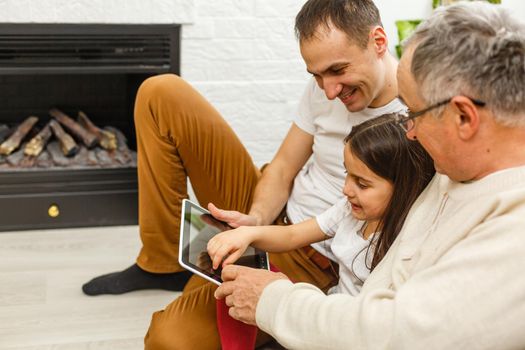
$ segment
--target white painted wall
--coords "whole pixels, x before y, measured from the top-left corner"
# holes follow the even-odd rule
[[[308,78],[295,39],[293,30],[294,18],[305,0],[225,0],[219,1],[195,0],[195,9],[196,19],[194,24],[183,27],[182,64],[182,76],[189,81],[211,101],[216,108],[220,111],[237,133],[257,164],[261,165],[271,160],[276,150],[286,133],[295,114],[297,104]]]
[[[297,103],[308,76],[300,56],[293,32],[294,17],[305,0],[0,0],[0,22],[81,23],[182,23],[182,76],[189,81],[210,100],[232,126],[248,149],[257,164],[261,165],[271,159],[294,117]],[[394,24],[395,20],[425,18],[431,13],[431,0],[375,0],[381,12],[384,24],[390,39],[391,49],[397,42],[397,32]],[[521,17],[525,16],[525,0],[503,0],[503,4]]]
[[[294,117],[298,100],[308,76],[300,56],[293,32],[294,17],[306,0],[239,0],[217,1],[196,0],[195,23],[184,28],[182,75],[191,82],[211,101],[230,123],[248,149],[257,165],[270,161]],[[380,11],[389,37],[392,53],[398,40],[394,21],[400,19],[414,19],[425,18],[432,13],[431,0],[375,0]],[[518,14],[525,15],[525,0],[503,0],[503,6],[508,7]]]

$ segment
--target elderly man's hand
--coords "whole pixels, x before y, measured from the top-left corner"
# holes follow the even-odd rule
[[[264,288],[273,281],[280,279],[288,279],[284,274],[271,272],[266,270],[249,268],[243,266],[229,265],[223,268],[222,274],[223,284],[215,291],[215,298],[220,299],[225,298],[225,302],[229,309],[229,315],[234,318],[245,323],[255,325],[255,317],[257,304]]]

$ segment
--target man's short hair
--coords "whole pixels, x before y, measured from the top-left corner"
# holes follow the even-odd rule
[[[346,34],[349,40],[362,48],[366,48],[368,44],[370,31],[374,26],[382,26],[381,19],[378,10],[372,0],[309,0],[304,5],[296,17],[295,30],[299,42],[304,42],[316,37],[320,29],[337,28]]]
[[[415,45],[411,66],[411,72],[420,89],[421,96],[427,103],[432,104],[456,95],[463,95],[483,101],[493,113],[496,121],[503,125],[512,126],[525,126],[525,39],[525,23],[515,18],[502,6],[478,1],[474,2],[463,2],[436,10],[430,18],[421,24],[404,45],[408,48]]]

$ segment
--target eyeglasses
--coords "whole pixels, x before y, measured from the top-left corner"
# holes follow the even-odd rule
[[[417,112],[412,112],[409,110],[403,113],[398,114],[395,121],[405,132],[409,132],[414,126],[414,119],[421,116],[434,109],[440,107],[449,103],[453,99],[448,97],[448,99],[441,101],[422,110]],[[486,103],[482,101],[468,97],[474,104],[480,107],[485,107]]]

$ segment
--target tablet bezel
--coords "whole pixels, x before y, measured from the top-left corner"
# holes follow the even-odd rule
[[[179,251],[179,262],[181,266],[190,271],[218,285],[222,283],[220,275],[211,273],[193,264],[189,260],[189,245],[191,224],[190,220],[185,219],[191,214],[192,208],[204,214],[210,214],[209,211],[197,204],[187,199],[182,200],[181,223],[180,228]],[[269,263],[268,254],[260,249],[254,248],[256,253],[254,260],[259,264],[256,268],[258,268],[269,270]],[[228,226],[226,223],[220,222],[225,225]],[[188,245],[188,249],[183,249]]]

